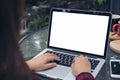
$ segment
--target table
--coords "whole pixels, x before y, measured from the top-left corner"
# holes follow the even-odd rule
[[[112,78],[110,77],[110,64],[109,64],[110,59],[119,59],[120,60],[120,54],[115,53],[114,51],[111,50],[109,46],[109,43],[108,43],[108,49],[107,49],[107,58],[106,58],[106,71],[107,73],[106,73],[107,74],[106,77],[107,77],[107,80],[120,80],[120,78],[118,79],[118,78]],[[110,41],[109,41],[110,42]]]
[[[48,33],[48,27],[45,27],[41,29],[29,34],[23,38],[22,38],[20,42],[21,48],[23,50],[24,56],[25,58],[29,59],[36,55],[37,54],[45,48],[46,48]],[[120,55],[114,52],[110,49],[109,44],[110,40],[109,39],[107,51],[106,55],[107,53],[106,61],[104,65],[96,78],[96,80],[120,80],[120,79],[115,78],[111,78],[110,75],[110,69],[109,62],[111,58],[120,59]],[[46,78],[39,75],[39,76],[41,79],[42,80],[51,80],[53,79]]]
[[[34,56],[44,49],[45,48],[46,48],[47,41],[48,31],[48,27],[43,27],[45,28],[42,28],[25,36],[20,40],[20,45],[22,50],[24,54],[25,59],[26,58],[30,58]]]

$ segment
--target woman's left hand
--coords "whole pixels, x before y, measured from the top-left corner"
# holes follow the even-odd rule
[[[42,55],[27,61],[26,63],[27,63],[29,67],[32,71],[37,71],[35,72],[44,70],[55,67],[57,64],[54,62],[49,62],[52,61],[59,61],[60,60],[59,57],[53,54],[52,54],[46,53],[48,54],[44,54]]]

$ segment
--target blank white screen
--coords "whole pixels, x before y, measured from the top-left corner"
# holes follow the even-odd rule
[[[108,16],[93,15],[87,14],[80,14],[72,13],[60,12],[56,12],[54,11],[53,13],[51,26],[51,30],[49,46],[57,47],[67,49],[83,52],[99,55],[103,56],[104,55],[104,51],[106,39],[107,30],[109,18]]]

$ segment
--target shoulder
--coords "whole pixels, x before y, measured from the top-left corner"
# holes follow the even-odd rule
[[[85,73],[80,73],[76,78],[76,80],[95,80],[95,79],[90,73],[84,72]]]

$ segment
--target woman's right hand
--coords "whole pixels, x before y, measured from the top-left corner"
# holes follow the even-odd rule
[[[73,74],[76,76],[77,76],[81,73],[83,72],[87,72],[90,73],[91,71],[91,65],[87,57],[85,57],[81,55],[76,57],[75,57],[73,62],[71,66]]]

